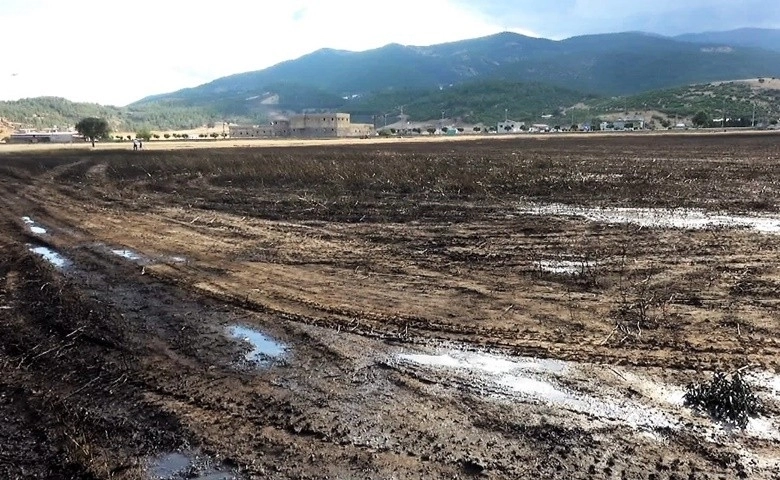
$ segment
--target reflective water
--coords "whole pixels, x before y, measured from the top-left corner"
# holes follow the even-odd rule
[[[718,227],[731,228],[747,228],[761,233],[772,234],[780,234],[780,217],[762,214],[748,215],[732,215],[720,214],[697,209],[618,208],[609,207],[605,208],[576,206],[559,204],[528,204],[520,206],[519,212],[528,214],[551,216],[573,216],[580,217],[593,221],[608,223],[628,223],[646,227],[665,228],[673,228],[694,230]]]
[[[32,233],[41,235],[47,233],[46,229],[36,224],[36,223],[30,216],[22,217],[23,222],[27,225]]]
[[[215,468],[211,459],[193,454],[186,454],[175,452],[155,458],[150,461],[148,472],[150,480],[236,480],[238,477],[227,469]]]
[[[143,259],[141,255],[134,251],[129,249],[112,249],[111,252],[116,255],[124,258],[129,260],[136,261]]]
[[[58,268],[62,268],[66,266],[69,261],[59,253],[47,247],[41,246],[32,246],[28,249],[32,252],[41,256],[46,260],[53,265]]]
[[[678,420],[666,412],[625,399],[615,398],[599,398],[564,385],[563,380],[577,381],[580,376],[576,375],[577,364],[563,361],[528,358],[513,359],[477,352],[464,352],[452,351],[441,355],[409,354],[398,355],[399,360],[437,368],[457,369],[465,373],[465,377],[486,388],[488,392],[499,392],[516,396],[520,398],[542,403],[590,416],[621,423],[640,429],[674,428],[680,425]]]
[[[250,344],[253,348],[245,356],[248,361],[259,363],[264,363],[271,359],[280,357],[287,352],[287,347],[283,344],[278,342],[258,331],[244,326],[235,325],[228,328],[228,331],[231,336]]]
[[[539,269],[545,272],[556,274],[569,275],[581,275],[589,270],[594,266],[590,263],[585,261],[557,260],[543,260],[538,263]]]

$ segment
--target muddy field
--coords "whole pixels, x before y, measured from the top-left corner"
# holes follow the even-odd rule
[[[554,137],[472,141],[138,152],[73,150],[0,154],[0,478],[236,479],[603,478],[630,479],[778,478],[780,474],[780,208],[780,137],[771,135]],[[682,404],[687,384],[741,367],[765,406],[744,430],[722,425]]]

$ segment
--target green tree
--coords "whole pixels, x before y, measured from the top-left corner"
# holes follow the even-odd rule
[[[136,133],[136,138],[141,139],[145,141],[149,141],[152,137],[152,133],[146,128],[141,128],[143,129],[139,129]]]
[[[216,132],[213,132],[209,135],[213,138],[216,139],[218,138],[220,134]]]
[[[95,145],[95,139],[104,138],[108,137],[110,130],[108,123],[104,118],[88,117],[79,121],[76,125],[76,130],[83,136],[91,141],[93,148]]]
[[[700,111],[696,113],[692,119],[692,123],[697,127],[701,127],[705,126],[708,122],[709,118],[706,112],[702,111]]]
[[[163,137],[166,139],[168,139],[172,136],[168,133],[164,133],[166,134],[163,134]]]

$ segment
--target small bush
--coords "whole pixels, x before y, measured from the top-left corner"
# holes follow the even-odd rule
[[[762,408],[761,402],[754,394],[751,387],[744,379],[740,372],[733,373],[730,377],[722,372],[716,372],[710,382],[688,385],[684,400],[685,405],[704,413],[708,413],[713,419],[734,425],[744,429],[750,417],[758,416]]]

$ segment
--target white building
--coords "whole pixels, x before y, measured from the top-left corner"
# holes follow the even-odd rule
[[[621,119],[611,122],[601,122],[600,127],[601,131],[614,131],[637,130],[643,130],[645,127],[645,123],[644,119],[638,118],[633,118],[631,119]]]
[[[548,124],[533,124],[529,129],[530,134],[531,133],[548,132],[552,129],[551,128]]]
[[[12,133],[9,138],[9,143],[23,144],[42,143],[72,143],[77,140],[81,139],[77,132],[71,131],[60,132],[55,129],[41,131],[37,131],[29,129],[25,129]]]

